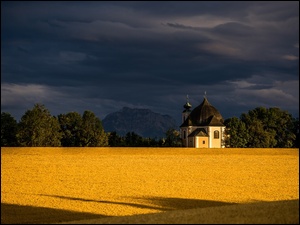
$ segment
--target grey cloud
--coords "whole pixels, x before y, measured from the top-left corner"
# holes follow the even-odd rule
[[[222,24],[215,27],[212,30],[215,34],[223,36],[227,36],[239,38],[245,37],[245,36],[249,38],[253,38],[253,36],[255,36],[257,32],[252,26],[246,25],[240,23],[234,22],[230,22],[228,23]]]
[[[50,93],[54,93],[51,98],[42,99],[55,113],[73,110],[93,109],[102,117],[108,113],[119,109],[123,106],[136,107],[146,107],[161,113],[173,115],[179,121],[186,94],[190,95],[194,105],[200,104],[206,89],[210,101],[215,104],[226,118],[260,104],[281,106],[299,114],[299,107],[294,105],[300,100],[293,96],[299,92],[293,84],[299,82],[299,3],[287,2],[157,2],[108,2],[29,2],[25,4],[21,2],[1,2],[1,48],[1,82],[19,85],[41,85]],[[17,109],[16,104],[7,104],[9,100],[23,101],[21,96],[6,92],[5,98],[2,103],[2,110]],[[244,81],[244,87],[238,86],[234,81]],[[286,100],[281,102],[275,98],[281,98]],[[264,96],[260,101],[259,96]]]

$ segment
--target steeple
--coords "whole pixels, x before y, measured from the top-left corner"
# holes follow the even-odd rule
[[[186,109],[182,112],[182,123],[186,120],[189,115],[191,111],[190,109],[192,106],[189,102],[189,98],[187,94],[186,101],[186,102],[184,106],[182,106]]]
[[[190,108],[193,106],[189,103],[189,99],[188,94],[186,98],[186,103],[183,107],[185,108],[184,113],[186,111],[190,111]]]

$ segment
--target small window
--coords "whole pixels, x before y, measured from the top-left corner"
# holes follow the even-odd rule
[[[217,131],[214,131],[214,139],[219,139],[219,131],[215,130]]]
[[[186,131],[184,131],[184,136],[183,134],[184,137],[182,138],[186,139]]]
[[[205,143],[204,139],[202,143],[205,144]]]

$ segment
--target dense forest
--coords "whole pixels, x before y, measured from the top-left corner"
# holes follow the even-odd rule
[[[164,138],[148,138],[142,137],[133,132],[128,132],[125,136],[121,136],[114,132],[105,132],[102,125],[102,121],[91,111],[84,111],[83,116],[76,112],[70,112],[56,116],[52,116],[47,108],[42,104],[37,103],[31,110],[27,110],[18,123],[8,112],[1,112],[1,147],[9,146],[12,147],[16,146],[25,147],[106,147],[181,147],[180,131],[171,128],[167,131]],[[278,108],[272,108],[258,107],[243,114],[239,118],[235,117],[227,119],[223,122],[226,126],[225,132],[227,137],[224,142],[227,147],[252,148],[299,148],[299,118],[293,118],[291,114]]]

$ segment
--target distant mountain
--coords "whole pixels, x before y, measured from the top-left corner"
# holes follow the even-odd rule
[[[105,132],[111,132],[116,131],[117,135],[123,136],[129,132],[133,132],[143,137],[160,138],[164,137],[167,130],[171,128],[178,129],[176,123],[175,119],[168,115],[163,115],[154,112],[148,109],[141,109],[124,107],[119,111],[109,114],[102,120],[102,124],[104,128]]]

